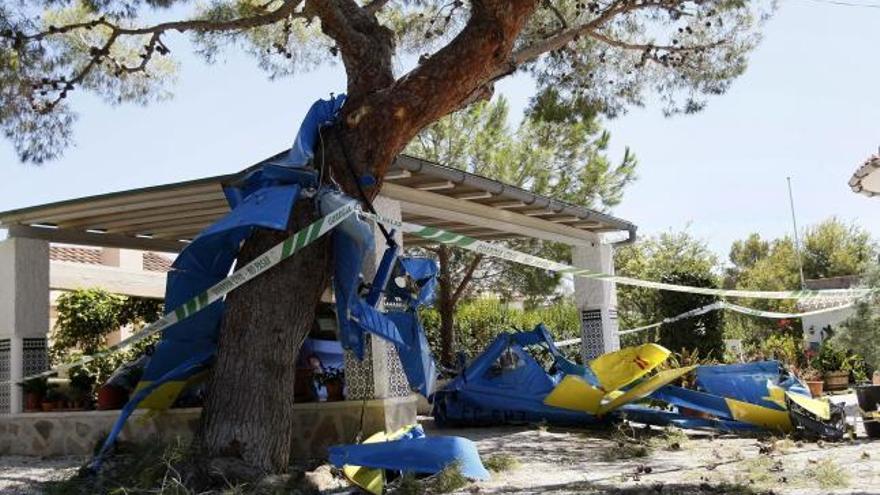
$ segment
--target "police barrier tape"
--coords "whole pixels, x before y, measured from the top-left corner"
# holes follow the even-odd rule
[[[64,364],[46,371],[24,377],[23,380],[45,377],[88,363],[96,359],[110,354],[141,341],[191,316],[224,297],[229,293],[283,261],[324,235],[356,211],[356,201],[352,201],[322,217],[287,238],[213,286],[147,326],[132,336],[110,347],[104,351],[84,357],[74,362]],[[9,384],[3,381],[0,385]]]
[[[717,301],[717,302],[688,311],[672,317],[666,318],[659,322],[630,329],[619,331],[619,335],[631,334],[658,327],[662,325],[711,312],[717,310],[729,310],[740,313],[754,316],[777,319],[798,318],[842,310],[854,306],[856,302],[851,302],[836,306],[799,313],[787,313],[759,310],[738,305],[723,301]],[[555,344],[560,347],[577,344],[582,340],[579,337],[558,342]]]
[[[726,297],[733,297],[763,299],[799,299],[837,297],[857,298],[872,293],[875,289],[841,289],[782,291],[763,291],[718,289],[678,285],[607,274],[546,259],[511,249],[504,246],[483,241],[437,228],[418,225],[365,212],[358,212],[361,216],[416,236],[441,243],[455,246],[485,255],[547,270],[626,285],[662,290]]]

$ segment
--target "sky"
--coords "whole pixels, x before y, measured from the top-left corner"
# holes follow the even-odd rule
[[[792,232],[785,177],[791,176],[798,222],[803,227],[833,216],[860,224],[880,239],[880,200],[854,194],[846,184],[853,172],[880,144],[880,28],[880,8],[845,7],[812,0],[784,0],[766,27],[762,44],[752,53],[749,68],[725,95],[713,98],[700,114],[665,118],[658,105],[639,108],[605,124],[612,134],[610,154],[619,158],[628,145],[639,158],[638,181],[627,189],[623,202],[611,212],[638,225],[640,236],[671,229],[687,229],[725,259],[731,242],[756,231],[768,239]],[[179,37],[168,42],[183,64],[172,100],[149,106],[109,106],[93,96],[75,93],[71,100],[81,115],[75,127],[76,145],[58,160],[38,166],[19,163],[8,141],[0,141],[0,211],[71,198],[235,172],[289,146],[303,115],[313,100],[344,90],[344,71],[337,65],[271,82],[249,57],[230,50],[225,61],[208,66],[190,54],[188,43]],[[526,75],[503,80],[495,90],[509,99],[514,124],[535,88]]]

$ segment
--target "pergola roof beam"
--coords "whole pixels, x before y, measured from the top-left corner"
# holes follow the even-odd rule
[[[477,203],[459,201],[449,197],[425,191],[417,191],[388,182],[383,188],[382,192],[384,196],[401,201],[402,210],[407,213],[433,217],[438,217],[471,225],[484,227],[511,234],[516,234],[575,245],[589,243],[596,239],[593,233],[504,210],[500,210]]]
[[[114,234],[99,234],[73,230],[44,228],[19,225],[13,225],[9,227],[9,237],[23,237],[37,239],[42,239],[53,242],[102,247],[112,247],[167,252],[179,252],[186,244],[182,242],[157,239],[150,239],[125,236]]]

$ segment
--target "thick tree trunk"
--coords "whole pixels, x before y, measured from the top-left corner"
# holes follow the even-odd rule
[[[210,377],[208,392],[196,445],[200,452],[210,457],[233,457],[263,472],[284,472],[289,464],[292,438],[295,361],[302,343],[312,327],[317,304],[328,283],[330,271],[330,254],[328,238],[322,238],[287,260],[247,284],[246,289],[232,292],[227,298],[227,307],[221,329],[218,356]],[[288,233],[265,230],[259,230],[247,240],[239,256],[239,267],[288,237]],[[315,218],[311,200],[296,204],[291,220],[291,230],[302,228]]]
[[[439,283],[439,296],[438,307],[440,319],[441,364],[449,368],[454,366],[455,331],[454,326],[454,306],[452,281],[451,277],[449,247],[445,245],[440,245],[437,250],[440,272],[438,281]]]

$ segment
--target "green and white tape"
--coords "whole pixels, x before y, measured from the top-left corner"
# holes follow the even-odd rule
[[[356,202],[352,201],[322,217],[292,235],[282,242],[271,248],[227,277],[174,310],[169,312],[154,322],[146,326],[134,335],[97,354],[86,356],[74,362],[65,364],[44,372],[24,377],[23,380],[49,376],[90,362],[100,357],[105,356],[141,341],[195,314],[291,256],[324,235],[356,211]]]
[[[458,247],[489,256],[517,263],[566,274],[632,286],[654,289],[726,297],[733,297],[763,299],[799,299],[837,297],[858,298],[873,292],[873,289],[841,289],[819,290],[777,291],[731,290],[688,286],[649,281],[628,277],[612,275],[557,262],[511,249],[504,246],[483,241],[437,228],[418,225],[365,212],[361,212],[362,216],[395,228],[404,232],[429,240]]]
[[[635,333],[659,327],[663,325],[700,315],[717,310],[729,310],[740,313],[760,317],[779,319],[794,319],[843,310],[854,306],[856,302],[853,302],[831,307],[799,313],[787,313],[767,311],[750,308],[734,304],[724,301],[717,301],[717,302],[688,311],[672,317],[666,318],[661,321],[646,325],[626,330],[619,331],[618,334],[623,335]],[[559,347],[577,344],[581,341],[581,338],[574,338],[561,341],[555,344]]]

